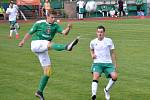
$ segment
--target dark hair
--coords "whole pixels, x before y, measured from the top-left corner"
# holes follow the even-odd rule
[[[10,3],[14,3],[14,1],[12,0],[10,0]]]
[[[105,31],[105,27],[101,25],[102,26],[98,26],[97,29],[103,29],[104,33]]]

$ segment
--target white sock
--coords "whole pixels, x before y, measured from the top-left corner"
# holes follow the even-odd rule
[[[108,16],[108,11],[107,13],[107,18]]]
[[[110,79],[105,89],[107,90],[105,91],[109,91],[111,87],[112,87],[115,82],[116,81],[114,81],[111,79]]]
[[[92,87],[91,85],[92,89],[92,96],[95,95],[96,95],[98,84],[97,82],[92,82]]]
[[[104,18],[104,12],[102,13],[103,15]]]
[[[79,19],[81,19],[81,14],[79,14]]]
[[[10,37],[12,37],[13,31],[14,30],[10,30]]]
[[[83,14],[81,14],[81,19],[83,19]]]

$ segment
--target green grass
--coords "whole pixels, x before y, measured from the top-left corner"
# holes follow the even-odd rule
[[[53,42],[60,43],[67,43],[79,35],[82,37],[79,43],[72,52],[58,52],[53,50],[49,52],[51,59],[54,71],[54,73],[50,79],[45,89],[44,95],[46,100],[90,100],[91,92],[91,85],[92,77],[90,71],[92,60],[90,56],[89,47],[90,41],[96,37],[96,27],[99,25],[105,25],[106,29],[107,36],[112,38],[115,44],[116,48],[118,65],[119,65],[118,71],[119,75],[118,80],[114,86],[111,91],[111,96],[112,100],[148,100],[150,97],[149,89],[150,91],[150,72],[149,68],[150,64],[150,45],[149,47],[150,39],[150,19],[130,19],[126,20],[119,20],[99,21],[73,22],[73,28],[68,36],[57,35]],[[4,24],[0,24],[0,87],[0,100],[39,100],[33,96],[35,91],[36,91],[42,72],[40,65],[36,57],[30,50],[30,39],[21,49],[17,46],[19,42],[23,37],[24,35],[29,29],[32,23],[20,23],[21,28],[19,32],[21,36],[20,40],[12,39],[8,39],[9,28],[9,24],[8,23]],[[108,81],[103,74],[103,76],[99,81],[99,86],[97,94],[97,100],[105,100],[103,90]],[[68,24],[63,21],[62,26],[66,26]]]

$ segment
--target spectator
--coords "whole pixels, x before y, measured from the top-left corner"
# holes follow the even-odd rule
[[[118,16],[119,12],[118,10],[119,8],[119,4],[118,6],[117,0],[116,0],[114,6],[115,11],[115,15]]]
[[[110,17],[118,17],[114,14],[116,14],[116,10],[115,12],[114,8],[113,8],[109,11]]]
[[[142,10],[141,7],[142,9],[143,0],[136,0],[137,10],[137,16],[142,16],[143,14]]]
[[[0,14],[3,15],[5,21],[6,17],[5,14],[6,16],[5,11],[5,10],[2,5],[1,7],[0,5]]]
[[[49,0],[45,0],[45,2],[43,6],[43,10],[41,11],[45,10],[45,15],[48,16],[48,14],[51,14],[52,10]]]
[[[102,6],[101,7],[101,11],[104,18],[106,14],[107,18],[108,16],[108,11],[109,13],[108,8],[107,4],[106,6],[106,1],[104,1]]]
[[[79,18],[79,5],[77,4],[76,6],[76,10],[77,18]]]
[[[121,18],[122,14],[124,16],[125,15],[123,9],[123,1],[121,0],[118,1],[119,7],[118,11],[119,9],[119,15]]]
[[[79,14],[78,19],[83,19],[84,10],[85,2],[83,0],[79,0],[77,3],[78,6],[79,4],[79,12],[78,10]]]

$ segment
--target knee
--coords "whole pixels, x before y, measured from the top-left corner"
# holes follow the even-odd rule
[[[99,73],[95,72],[93,74],[93,80],[98,80],[100,76]]]
[[[10,30],[14,30],[16,28],[13,26],[14,25],[10,26]]]
[[[52,68],[51,67],[48,67],[44,68],[44,75],[48,76],[49,78],[52,74]]]
[[[51,48],[53,43],[50,42],[48,42],[47,46],[49,50]]]
[[[111,75],[112,80],[116,81],[118,77],[118,74],[115,72],[114,71]]]

